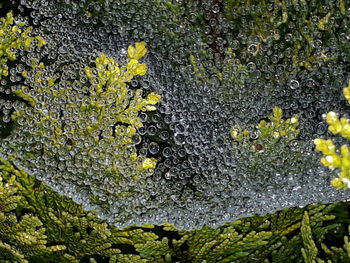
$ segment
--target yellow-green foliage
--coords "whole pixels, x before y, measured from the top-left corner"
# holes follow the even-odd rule
[[[168,262],[174,254],[169,247],[167,238],[160,239],[157,235],[145,230],[154,228],[149,226],[144,228],[119,230],[98,219],[93,212],[86,212],[79,206],[66,197],[61,196],[55,193],[49,188],[21,170],[16,169],[9,161],[0,160],[0,261],[7,260],[11,262],[79,262],[84,259],[97,260],[102,257],[108,259],[108,262],[126,262],[131,263],[138,262],[142,263],[153,262]],[[24,216],[16,217],[16,211]]]
[[[308,259],[315,259],[317,263],[324,262],[347,262],[349,247],[348,237],[344,236],[344,249],[324,244],[326,234],[339,227],[334,221],[336,217],[332,214],[336,208],[343,211],[344,207],[337,205],[313,205],[306,208],[291,208],[269,215],[244,218],[215,229],[207,227],[193,231],[176,230],[172,225],[132,227],[122,230],[110,226],[105,222],[97,218],[93,212],[86,212],[67,197],[61,196],[54,192],[43,183],[38,182],[35,178],[16,168],[8,161],[0,160],[0,219],[0,262],[100,262],[155,263],[188,262],[208,263],[291,262],[304,262]],[[335,261],[325,261],[331,258]],[[322,250],[326,255],[322,255]]]
[[[21,188],[17,180],[17,176],[21,173],[14,169],[9,163],[1,162],[0,165],[0,260],[14,260],[10,262],[28,262],[25,255],[31,254],[34,257],[41,256],[45,256],[56,251],[64,250],[66,247],[62,245],[48,246],[45,233],[45,228],[39,218],[31,214],[25,214],[21,216],[17,216],[16,213],[29,206],[27,201],[22,194],[19,188]]]
[[[321,245],[322,249],[326,255],[330,258],[335,259],[332,261],[328,261],[331,262],[349,262],[350,260],[350,249],[349,236],[347,235],[343,236],[344,244],[342,247],[335,247],[332,243],[330,247],[329,247],[323,243]],[[347,230],[348,230],[348,233],[350,233],[350,225]]]
[[[314,140],[317,150],[322,152],[326,156],[321,159],[321,163],[326,166],[332,169],[340,169],[339,177],[332,179],[331,183],[334,187],[344,189],[350,188],[350,156],[349,149],[348,145],[342,145],[339,149],[336,147],[331,139],[326,140],[318,138]],[[328,112],[326,115],[326,121],[329,126],[328,130],[334,134],[338,134],[347,139],[350,139],[350,122],[346,117],[339,118],[338,114],[334,112]],[[348,102],[350,103],[350,80],[347,88],[343,88],[343,93]]]
[[[195,57],[192,54],[189,58],[189,62],[190,62],[193,68],[195,75],[199,78],[205,78],[207,74],[206,73],[203,65],[201,64],[198,65],[198,62],[197,62]]]
[[[276,143],[282,140],[286,142],[296,139],[300,131],[297,128],[299,124],[298,120],[298,116],[296,115],[291,118],[285,120],[281,117],[283,117],[283,112],[281,108],[275,107],[273,110],[273,114],[268,117],[270,122],[263,120],[257,125],[258,131],[258,137],[255,141],[255,144],[260,144],[271,149]],[[240,142],[243,141],[248,141],[250,133],[236,125],[231,130],[231,134],[232,138]]]
[[[315,205],[305,209],[295,208],[287,209],[271,215],[250,217],[238,220],[215,229],[207,227],[194,231],[178,231],[183,237],[179,240],[173,240],[173,246],[181,262],[208,263],[226,263],[233,262],[237,263],[258,262],[304,262],[305,257],[311,257],[310,254],[318,256],[317,252],[316,243],[312,238],[314,237],[318,243],[324,239],[324,234],[328,231],[335,228],[336,224],[326,224],[336,217],[329,214],[335,206]],[[188,250],[182,250],[185,244],[188,246]],[[310,243],[314,245],[311,249]]]
[[[294,35],[300,36],[292,40],[290,44],[292,48],[292,60],[293,66],[300,67],[304,67],[310,70],[313,63],[320,63],[334,60],[335,56],[329,56],[324,48],[318,55],[315,51],[315,43],[314,36],[315,32],[325,32],[335,37],[337,35],[330,29],[331,20],[335,18],[339,12],[341,16],[346,16],[346,5],[344,0],[340,0],[337,8],[328,12],[327,14],[314,21],[313,11],[311,12],[313,4],[318,4],[317,1],[295,0],[291,1],[287,0],[278,0],[274,1],[262,0],[224,0],[223,2],[226,18],[229,20],[236,21],[235,15],[248,17],[250,25],[248,34],[251,36],[258,36],[262,42],[256,43],[257,50],[254,55],[258,54],[261,45],[271,39],[278,41],[285,37],[284,35],[285,25],[287,25],[296,13],[298,17],[298,21]]]
[[[28,92],[31,87],[21,86],[13,87],[13,93],[27,101],[31,107],[31,111],[38,117],[35,123],[35,132],[25,133],[29,136],[38,136],[48,139],[49,143],[53,143],[55,147],[62,149],[58,152],[77,151],[78,147],[83,147],[86,152],[95,159],[105,159],[109,164],[105,174],[115,182],[122,180],[136,180],[152,173],[156,165],[156,159],[137,156],[135,147],[131,147],[132,139],[136,134],[137,128],[142,126],[141,120],[138,116],[141,111],[152,111],[156,109],[155,105],[160,101],[160,95],[153,93],[148,94],[144,99],[142,89],[131,90],[127,84],[136,76],[146,75],[147,67],[138,61],[147,53],[145,41],[128,47],[128,60],[126,66],[119,66],[115,60],[102,53],[96,58],[94,67],[85,66],[84,72],[88,81],[88,88],[77,81],[63,87],[59,85],[58,77],[54,75],[44,78],[42,73],[46,70],[44,65],[38,61],[34,61],[32,66],[33,70],[29,72],[25,71],[21,74],[26,78],[34,79],[33,87],[37,91],[33,93]],[[50,104],[59,108],[64,107],[65,122],[71,123],[71,125],[63,125],[57,114],[49,111],[45,100],[38,99],[41,95],[47,98],[64,98],[71,97],[83,101],[80,107],[72,100],[63,104],[54,100]],[[26,110],[17,110],[11,115],[17,127],[32,118]],[[34,149],[33,155],[47,154],[51,156],[56,156],[58,151],[54,152],[49,148],[45,146],[43,152]],[[128,173],[128,177],[120,172],[115,163],[118,158],[117,164],[123,163],[123,167],[129,167],[133,172]],[[81,141],[92,140],[88,146],[82,146]],[[101,143],[107,144],[111,147],[100,148]],[[76,92],[79,88],[84,92]],[[16,146],[14,144],[13,148],[16,153]],[[103,139],[99,136],[103,133]],[[92,195],[93,200],[97,202]]]
[[[282,12],[277,14],[277,12],[272,13],[268,16],[265,14],[268,1],[264,0],[250,0],[246,1],[236,0],[225,0],[224,3],[225,14],[228,19],[231,20],[233,19],[232,12],[234,10],[238,13],[246,13],[250,5],[258,6],[259,7],[256,11],[252,17],[255,27],[251,29],[251,34],[255,34],[259,35],[265,42],[269,36],[271,36],[273,32],[276,39],[280,37],[276,31],[273,31],[277,28],[283,23],[287,23],[288,14],[287,12],[286,1],[282,0],[277,2],[276,5],[281,8]]]
[[[248,75],[248,73],[247,66],[241,64],[239,59],[237,58],[235,53],[233,52],[232,48],[228,48],[225,53],[225,59],[223,64],[223,68],[222,72],[218,73],[218,78],[222,81],[224,86],[240,85],[240,87],[245,84],[245,80],[247,79]]]
[[[305,263],[315,263],[317,258],[318,250],[312,238],[312,233],[310,225],[310,220],[307,212],[305,210],[301,226],[301,233],[304,247],[301,250]]]
[[[234,97],[238,95],[239,91],[243,86],[249,75],[247,68],[247,66],[242,64],[233,51],[232,48],[228,48],[225,52],[225,56],[222,61],[222,65],[219,70],[214,70],[214,73],[212,69],[206,69],[200,58],[192,55],[189,57],[189,61],[193,69],[195,76],[202,81],[210,84],[214,84],[220,82],[223,89],[223,95],[225,99]]]
[[[38,36],[31,37],[30,34],[33,27],[27,27],[24,22],[19,22],[14,20],[13,13],[9,12],[5,17],[0,18],[0,78],[8,76],[9,72],[8,71],[9,69],[7,64],[8,60],[12,61],[16,59],[16,50],[20,49],[24,49],[28,50],[31,46],[32,43],[35,39],[37,42],[37,46],[41,47],[41,46],[45,44],[45,41],[42,37]]]
[[[263,141],[268,140],[277,140],[282,137],[288,141],[295,139],[299,133],[299,130],[297,130],[297,126],[299,125],[298,120],[298,116],[296,115],[289,119],[284,120],[282,119],[283,113],[282,109],[275,107],[273,110],[273,115],[270,115],[269,118],[270,122],[269,123],[263,120],[259,123],[258,128],[260,132],[259,138]]]
[[[36,161],[44,155],[51,160],[55,161],[67,154],[72,155],[76,158],[81,158],[81,163],[85,162],[85,167],[104,167],[102,179],[108,179],[111,185],[118,187],[124,183],[138,180],[152,174],[156,164],[156,159],[137,156],[136,149],[132,144],[137,128],[142,126],[141,120],[138,116],[141,111],[153,111],[160,98],[159,94],[151,93],[144,95],[141,89],[130,89],[129,84],[136,76],[144,76],[147,72],[147,66],[139,62],[147,53],[145,41],[128,47],[128,58],[125,66],[119,66],[115,60],[102,53],[96,58],[94,66],[87,66],[76,69],[81,76],[80,80],[68,81],[61,76],[65,74],[64,68],[60,73],[49,71],[44,63],[32,58],[30,62],[31,69],[26,68],[21,72],[23,77],[27,80],[26,85],[13,86],[11,90],[17,96],[28,102],[15,110],[11,116],[14,123],[14,131],[25,136],[40,138],[42,144],[32,148],[25,153],[18,150],[24,146],[13,141],[9,142],[11,146],[6,149],[1,149],[5,154],[9,153],[8,160],[25,160],[30,159]],[[41,37],[35,37],[25,41],[24,48],[33,47],[32,40],[38,40],[39,46],[45,43]],[[122,197],[133,194],[130,186],[129,190],[120,189],[116,194]],[[29,34],[31,27],[22,36],[15,35],[12,40],[16,43]],[[19,46],[12,46],[10,59],[16,59],[14,53]],[[100,203],[97,196],[90,194],[89,197],[92,202]],[[86,171],[79,174],[85,178],[92,174]],[[8,14],[9,24],[13,22],[12,14]],[[29,131],[27,130],[29,122],[35,126]],[[63,167],[61,162],[59,169],[68,171],[68,167]],[[54,174],[59,174],[59,170],[55,170]],[[8,42],[1,43],[1,48]],[[64,113],[60,117],[59,110]],[[6,38],[9,32],[4,32]],[[68,98],[66,103],[61,102]]]
[[[348,237],[344,237],[344,248],[329,247],[322,243],[325,239],[325,235],[335,229],[339,231],[340,223],[334,224],[333,205],[317,205],[304,208],[293,208],[284,210],[271,215],[244,218],[215,229],[207,227],[191,231],[179,231],[170,225],[134,227],[120,230],[97,218],[93,212],[87,212],[67,198],[59,195],[46,186],[16,167],[9,161],[0,160],[0,262],[96,262],[155,263],[186,262],[217,263],[234,262],[238,263],[261,262],[350,262],[350,248]],[[128,125],[117,125],[115,132],[122,146],[130,144],[131,138],[142,124],[138,116],[138,112],[154,110],[161,96],[151,93],[145,99],[139,90],[134,91],[128,90],[127,84],[134,76],[146,74],[146,66],[138,62],[146,53],[145,43],[138,43],[128,49],[128,64],[119,68],[115,60],[102,54],[97,58],[95,67],[85,67],[85,73],[89,82],[88,93],[84,98],[86,103],[74,113],[88,118],[94,115],[96,121],[85,126],[81,123],[82,129],[68,131],[58,124],[57,116],[44,112],[45,102],[28,92],[28,87],[23,87],[13,92],[28,102],[38,118],[34,124],[40,128],[39,138],[47,129],[53,133],[48,138],[62,150],[66,137],[74,133],[77,138],[86,134],[94,134],[97,144],[98,136],[95,132],[98,128],[98,122],[114,115],[113,123],[120,122]],[[247,143],[250,147],[259,144],[263,145],[265,151],[272,151],[281,143],[289,142],[298,136],[298,119],[297,115],[284,121],[282,109],[274,108],[273,115],[269,116],[269,122],[261,121],[258,126],[258,135],[253,144],[249,139],[250,133],[237,126],[230,132],[236,141]],[[54,75],[42,80],[44,64],[32,61],[33,72],[22,72],[25,78],[32,77],[42,93],[58,98],[71,95],[74,89],[50,89],[56,85]],[[155,159],[137,157],[136,152],[127,152],[130,161],[141,170],[154,169]],[[341,129],[348,122],[330,118],[333,131],[345,136],[346,132]],[[19,110],[12,116],[17,125],[22,125],[26,116],[24,111]],[[70,151],[80,141],[76,139],[71,141],[70,145],[65,145]],[[350,87],[345,93],[346,98],[350,98]],[[114,142],[114,136],[109,136],[110,142]],[[68,107],[74,108],[73,102]]]
[[[300,143],[297,138],[300,131],[297,128],[299,124],[297,115],[295,115],[291,118],[283,119],[283,113],[282,109],[275,107],[272,115],[268,116],[269,121],[262,120],[253,131],[249,131],[237,125],[232,128],[230,132],[233,139],[233,145],[232,150],[235,151],[239,150],[242,156],[242,161],[249,162],[247,174],[253,178],[252,180],[260,180],[269,185],[276,185],[279,176],[285,176],[285,166],[288,158],[290,161],[290,165],[303,165],[303,160],[302,153],[299,151]]]
[[[113,106],[123,109],[118,114],[117,121],[132,125],[133,128],[142,126],[141,120],[137,116],[140,111],[151,111],[156,109],[154,105],[158,103],[160,99],[159,95],[151,92],[147,97],[147,99],[143,99],[141,90],[136,91],[133,98],[127,96],[131,92],[126,85],[136,76],[146,74],[147,69],[145,64],[140,64],[138,60],[142,58],[146,53],[146,42],[135,43],[135,49],[133,46],[129,46],[128,51],[128,56],[129,60],[127,65],[123,67],[119,67],[115,60],[107,57],[102,53],[100,55],[96,60],[96,64],[97,74],[93,74],[93,68],[85,67],[86,74],[89,80],[92,85],[90,89],[93,90],[93,94],[99,98],[109,97],[112,95],[118,96],[118,98]],[[86,106],[95,108],[99,113],[98,119],[100,120],[106,116],[106,107],[97,103],[92,103]],[[133,129],[130,132],[133,136],[137,130]],[[106,90],[102,90],[104,86]],[[124,105],[130,105],[127,107]]]

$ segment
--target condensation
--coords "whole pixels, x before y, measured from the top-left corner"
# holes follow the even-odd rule
[[[349,192],[333,189],[328,182],[338,171],[330,171],[319,163],[320,154],[314,151],[312,140],[318,137],[330,138],[322,114],[331,111],[347,113],[349,108],[342,96],[342,90],[350,77],[349,10],[339,10],[338,1],[281,1],[285,6],[278,5],[273,1],[265,1],[267,5],[229,6],[227,1],[166,1],[105,1],[101,4],[90,1],[23,1],[15,12],[18,20],[34,25],[33,34],[42,36],[48,43],[41,48],[34,47],[28,52],[19,49],[19,58],[9,77],[0,81],[1,126],[11,125],[11,115],[16,109],[27,112],[9,132],[1,132],[1,157],[14,159],[16,165],[43,181],[60,194],[68,196],[88,210],[97,210],[99,217],[120,228],[132,225],[171,223],[180,229],[200,228],[204,225],[217,226],[236,219],[253,215],[271,213],[287,207],[303,206],[313,203],[328,203],[349,199]],[[118,154],[117,148],[105,143],[93,145],[92,138],[97,134],[89,134],[77,138],[73,130],[98,121],[97,115],[79,116],[76,106],[81,105],[88,86],[83,66],[92,65],[101,51],[123,65],[126,59],[128,46],[141,41],[146,41],[148,52],[142,62],[148,65],[147,75],[138,77],[129,84],[130,90],[141,89],[146,93],[155,92],[162,96],[156,111],[139,113],[143,124],[133,138],[132,146],[139,156],[158,159],[154,173],[145,175],[143,183],[132,183],[127,180],[116,184],[105,176],[114,154]],[[229,131],[235,124],[250,131],[252,146],[257,136],[256,125],[270,114],[275,105],[283,109],[286,118],[296,114],[300,115],[300,136],[289,145],[279,144],[272,152],[262,151],[258,153],[233,141]],[[54,96],[41,91],[46,82],[35,83],[35,74],[41,70],[42,78],[53,77],[57,79],[51,90],[71,90],[63,96]],[[10,93],[24,85],[28,86],[23,92],[33,95],[40,102],[36,109]],[[47,123],[47,128],[40,130],[36,124],[38,111],[55,119],[56,123]],[[59,139],[59,148],[50,139],[55,128],[49,125],[64,125],[64,132]],[[32,59],[44,62],[45,67],[39,70],[29,68]],[[114,132],[111,126],[96,135],[102,138]],[[130,196],[120,196],[125,189],[134,193]],[[124,174],[132,174],[131,167],[123,167]],[[20,75],[26,69],[29,77],[24,80]],[[332,13],[326,24],[321,23],[328,13]],[[110,121],[108,117],[101,121],[101,127]],[[93,150],[82,152],[90,144]],[[71,140],[79,142],[72,148]]]

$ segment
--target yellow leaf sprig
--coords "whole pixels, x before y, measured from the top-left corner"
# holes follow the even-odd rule
[[[70,87],[63,89],[51,89],[55,85],[59,85],[54,77],[44,78],[43,74],[34,74],[34,85],[37,91],[49,94],[53,97],[77,96],[83,102],[78,106],[74,104],[64,104],[68,108],[75,108],[79,119],[73,121],[69,131],[56,124],[58,119],[49,113],[43,114],[42,110],[35,110],[40,118],[35,124],[40,130],[51,131],[50,141],[64,152],[67,148],[72,149],[79,144],[76,138],[92,138],[91,143],[84,148],[93,158],[108,159],[112,164],[106,170],[106,175],[111,176],[119,182],[132,177],[136,181],[153,173],[157,163],[156,159],[137,155],[136,149],[133,145],[133,139],[137,134],[137,128],[142,127],[143,123],[139,115],[141,111],[156,111],[156,105],[162,97],[155,93],[144,94],[142,89],[130,89],[129,84],[136,76],[141,76],[147,73],[147,66],[139,62],[147,52],[145,41],[128,46],[128,57],[125,65],[119,65],[113,57],[109,57],[102,53],[95,59],[95,65],[91,67],[85,66],[83,72],[88,81],[88,93],[74,93]],[[23,86],[14,91],[16,95],[27,101],[33,107],[45,107],[44,102],[38,101],[34,95],[27,92],[28,87]],[[102,140],[107,141],[116,149],[115,154],[110,155],[106,149],[99,148],[101,130],[108,130]],[[13,120],[17,122],[26,117],[25,111],[18,110],[12,114]],[[68,138],[72,141],[70,146],[61,143],[62,139]],[[126,175],[120,167],[135,168]],[[40,67],[40,63],[36,63],[33,69]],[[42,81],[46,81],[45,85],[39,85]],[[25,78],[30,77],[25,74]],[[46,149],[50,153],[51,149]]]
[[[328,140],[318,138],[313,141],[317,150],[323,153],[324,157],[321,158],[321,163],[325,166],[331,169],[340,169],[339,177],[332,179],[331,185],[337,188],[344,189],[350,189],[350,160],[349,147],[346,145],[342,145],[338,151],[337,147],[334,144],[332,140],[328,139]],[[332,134],[338,134],[347,139],[350,139],[350,120],[344,117],[339,118],[338,114],[332,111],[326,114],[326,121],[329,126],[328,129]],[[343,89],[343,93],[348,102],[350,103],[350,80],[348,86]]]
[[[268,116],[270,122],[263,120],[257,125],[259,137],[255,142],[259,144],[260,143],[267,145],[272,145],[276,143],[282,139],[282,138],[288,142],[296,138],[300,132],[297,128],[299,124],[298,119],[299,115],[295,115],[291,118],[283,119],[283,110],[275,106],[272,114]],[[236,125],[231,130],[231,136],[234,140],[239,141],[247,141],[251,132],[244,130],[240,127]]]

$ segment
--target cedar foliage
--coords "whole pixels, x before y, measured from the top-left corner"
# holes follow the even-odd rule
[[[349,203],[311,205],[304,208],[291,208],[272,214],[241,219],[217,228],[203,227],[202,229],[189,231],[179,230],[168,224],[157,226],[150,225],[130,227],[122,230],[116,228],[97,218],[93,212],[87,212],[68,198],[57,194],[45,185],[18,168],[10,161],[1,160],[0,165],[0,262],[194,262],[207,263],[214,262],[318,262],[350,262],[349,225]],[[6,76],[7,68],[3,68],[1,75]],[[238,1],[227,1],[233,4]],[[296,63],[301,64],[296,57]]]
[[[349,221],[348,217],[349,203],[343,203],[324,205],[311,205],[305,208],[291,208],[272,214],[241,219],[217,228],[203,227],[202,229],[189,231],[177,230],[171,225],[154,226],[150,225],[130,227],[122,230],[111,226],[96,217],[93,212],[86,212],[79,206],[66,197],[60,196],[45,185],[16,167],[9,161],[1,160],[0,171],[0,256],[1,262],[198,262],[202,263],[219,262],[328,262],[346,262],[350,259],[349,255],[350,249],[348,233]]]

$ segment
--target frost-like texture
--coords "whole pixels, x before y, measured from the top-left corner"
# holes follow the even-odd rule
[[[106,56],[102,53],[95,59],[95,66],[91,67],[85,66],[84,71],[87,85],[71,81],[63,81],[53,74],[44,76],[46,69],[43,63],[32,65],[32,72],[22,71],[24,78],[31,81],[29,86],[20,85],[12,87],[12,92],[30,104],[14,111],[11,116],[15,126],[13,134],[3,141],[1,150],[3,155],[36,177],[46,182],[55,189],[73,198],[77,203],[84,203],[85,207],[89,210],[96,205],[102,205],[104,212],[109,214],[118,212],[122,213],[136,209],[132,204],[132,200],[138,197],[135,187],[139,184],[142,188],[146,183],[146,177],[152,174],[156,165],[156,160],[152,158],[147,158],[137,155],[133,140],[137,137],[136,129],[143,126],[138,113],[145,111],[152,111],[156,109],[154,105],[159,102],[160,96],[154,93],[150,93],[143,98],[141,89],[131,90],[127,85],[135,76],[146,75],[146,65],[138,62],[146,53],[146,43],[142,42],[128,48],[128,62],[126,66],[119,67],[115,60]],[[101,181],[109,186],[102,191],[97,186]]]
[[[28,50],[35,39],[39,47],[43,45],[45,41],[41,36],[30,37],[29,34],[31,33],[32,27],[28,26],[22,21],[14,21],[13,13],[9,12],[5,17],[0,18],[0,80],[9,75],[9,68],[7,64],[8,60],[13,61],[16,59],[16,55],[14,51],[18,49],[24,49]]]
[[[86,208],[99,210],[99,216],[120,227],[141,224],[173,223],[179,228],[200,228],[204,225],[215,226],[257,213],[264,214],[284,208],[347,199],[350,193],[332,188],[327,182],[338,171],[330,171],[319,163],[319,157],[314,151],[313,139],[327,135],[327,126],[320,116],[328,111],[345,112],[346,101],[338,95],[349,78],[349,6],[347,1],[330,0],[290,1],[232,1],[228,0],[180,1],[89,1],[85,0],[27,1],[23,0],[19,8],[13,8],[18,20],[28,17],[28,23],[33,24],[33,34],[44,37],[46,45],[18,51],[18,55],[1,87],[1,110],[14,119],[1,125],[5,128],[1,132],[2,155],[41,180],[61,194],[71,197]],[[246,139],[240,142],[231,137],[232,126],[248,131]],[[116,87],[109,85],[117,76],[118,68],[125,75],[126,87]],[[123,101],[124,96],[135,97],[135,105]],[[126,116],[110,103],[120,103]],[[141,249],[145,255],[153,243]],[[290,134],[281,132],[290,127]],[[127,78],[129,73],[135,75],[132,79]]]

